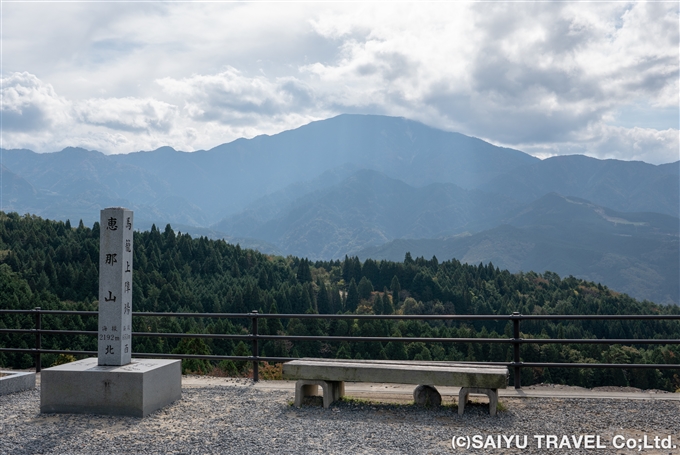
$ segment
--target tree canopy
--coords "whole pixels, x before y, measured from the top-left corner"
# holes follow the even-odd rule
[[[341,260],[312,262],[305,258],[269,256],[221,241],[175,233],[169,224],[162,230],[153,225],[150,231],[134,232],[133,310],[143,312],[245,313],[252,311],[287,314],[321,313],[384,314],[473,314],[506,315],[516,311],[525,314],[680,314],[680,308],[638,301],[599,284],[549,272],[512,274],[489,264],[469,265],[458,261],[405,257],[404,262],[365,260],[347,256]],[[97,310],[99,226],[96,222],[92,228],[17,214],[0,212],[0,304],[1,308]],[[467,338],[512,337],[509,321],[471,321],[319,320],[282,318],[261,320],[261,334]],[[510,361],[513,353],[509,344],[430,343],[267,342],[261,346],[261,355],[354,358],[495,361]],[[532,344],[521,347],[524,362],[634,363],[680,363],[679,346],[633,346]],[[523,321],[521,328],[523,338],[680,338],[679,321],[628,321]],[[679,371],[665,370],[524,369],[523,383],[554,382],[585,386],[622,385],[673,390],[680,388]],[[134,317],[134,332],[249,333],[249,319],[165,318]],[[133,352],[183,352],[235,355],[247,348],[229,340],[206,340],[202,343],[136,336],[133,340]],[[44,335],[43,347],[51,349],[96,350],[96,339],[82,335]],[[96,317],[44,316],[43,329],[97,330]],[[29,368],[34,360],[27,354],[0,353],[0,366]],[[33,320],[26,315],[1,315],[0,327],[32,328]],[[30,336],[0,333],[0,345],[23,348],[32,347]],[[206,372],[210,364],[200,361],[190,369]],[[234,372],[247,366],[230,363],[223,368]],[[46,354],[42,361],[48,366],[56,359]]]

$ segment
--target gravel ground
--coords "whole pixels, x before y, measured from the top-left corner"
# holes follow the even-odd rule
[[[293,393],[284,391],[268,391],[256,389],[246,380],[224,386],[184,387],[181,400],[145,418],[52,414],[39,414],[39,389],[0,397],[0,455],[45,454],[405,454],[449,454],[453,453],[494,454],[516,453],[529,454],[680,454],[680,403],[676,401],[517,398],[500,400],[504,408],[495,418],[488,415],[488,404],[467,405],[464,416],[459,416],[455,407],[447,406],[436,409],[424,409],[409,405],[380,404],[358,401],[337,402],[328,410],[322,409],[318,397],[299,409],[292,407]],[[597,435],[608,448],[600,450],[539,449],[533,435],[557,435],[561,442],[562,436]],[[646,435],[651,445],[655,436],[665,438],[670,435],[676,449],[613,449],[612,438],[617,435],[638,439]],[[487,448],[453,449],[450,444],[453,436],[473,437],[480,434]],[[502,447],[494,449],[491,443],[503,436],[527,436],[528,446],[523,449]]]

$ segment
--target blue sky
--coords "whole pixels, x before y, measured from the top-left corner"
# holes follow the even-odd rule
[[[664,163],[679,160],[679,3],[504,3],[279,3],[196,3],[120,2],[32,3],[2,1],[2,147],[49,152],[75,145],[108,153],[125,153],[168,145],[186,151],[205,149],[242,137],[271,134],[342,113],[366,113],[402,116],[447,130],[460,132],[542,157],[578,153],[598,157]]]

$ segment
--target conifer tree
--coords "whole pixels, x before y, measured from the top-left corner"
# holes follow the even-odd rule
[[[276,318],[273,318],[268,320],[268,334],[272,335],[276,335],[284,332],[284,329],[280,319]],[[278,310],[275,302],[273,302],[269,309],[269,314],[278,314]]]
[[[380,315],[384,314],[384,308],[382,296],[378,295],[377,295],[374,301],[373,306],[373,310],[374,314],[379,315]]]
[[[317,306],[319,314],[329,314],[331,309],[331,305],[328,292],[324,282],[320,280],[319,284],[319,288],[317,294]]]
[[[305,258],[300,261],[298,266],[297,273],[297,278],[300,283],[307,283],[312,281],[312,277],[308,259]]]
[[[354,278],[352,278],[349,283],[345,305],[345,311],[353,313],[357,310],[359,303],[359,294],[357,286],[355,282]]]
[[[401,291],[401,287],[398,279],[396,275],[395,274],[391,281],[392,301],[395,308],[398,306],[399,300],[399,295]]]
[[[389,293],[387,288],[385,287],[384,289],[382,298],[383,302],[382,309],[383,307],[383,313],[381,314],[389,315],[394,314],[394,307],[391,301]]]
[[[334,285],[331,287],[330,298],[330,314],[335,314],[342,311],[342,299],[338,287]]]
[[[373,291],[373,287],[371,282],[368,278],[362,277],[357,287],[360,299],[367,300],[371,298],[371,294]]]

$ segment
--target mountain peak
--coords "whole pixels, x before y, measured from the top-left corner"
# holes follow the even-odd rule
[[[99,155],[105,155],[99,151],[93,150],[88,150],[84,148],[80,147],[64,147],[59,153],[70,156],[84,156],[96,154]]]
[[[172,147],[168,146],[162,146],[150,152],[151,153],[164,154],[168,154],[181,153]]]

